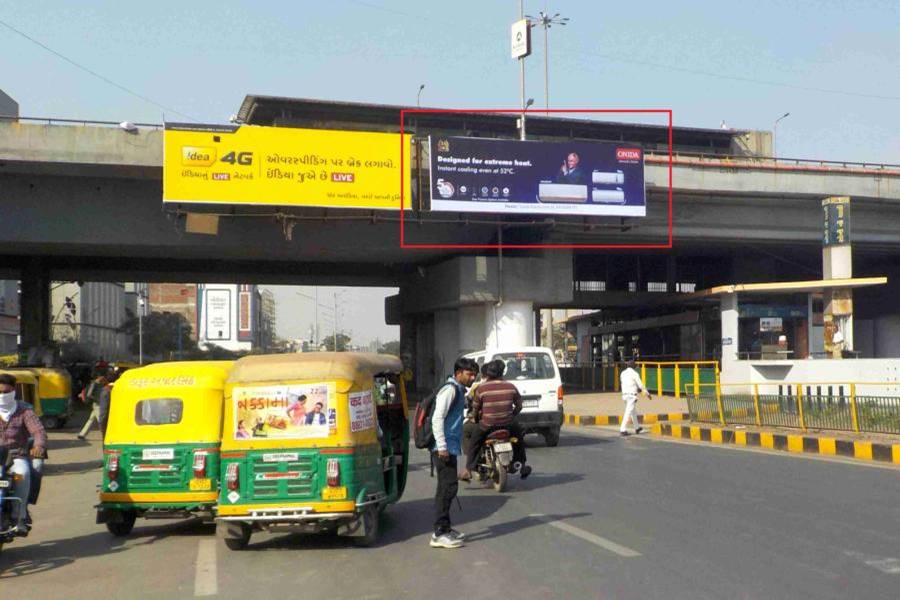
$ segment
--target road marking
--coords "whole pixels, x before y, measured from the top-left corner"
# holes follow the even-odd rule
[[[844,554],[850,557],[855,558],[861,561],[865,564],[887,574],[894,575],[900,575],[900,559],[888,557],[880,557],[853,551],[845,551]]]
[[[531,514],[530,517],[535,518],[573,535],[603,548],[623,557],[637,557],[642,555],[639,552],[618,544],[612,541],[597,535],[547,516],[543,514]]]
[[[195,585],[194,596],[212,596],[218,594],[217,581],[216,552],[216,538],[210,539],[203,539],[199,541],[197,558],[196,562]]]

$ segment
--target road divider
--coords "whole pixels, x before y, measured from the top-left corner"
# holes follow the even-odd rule
[[[669,423],[655,423],[651,429],[653,435],[718,444],[761,448],[792,453],[815,454],[830,456],[839,456],[869,461],[900,464],[900,444],[783,433],[751,431],[733,428],[704,425]]]
[[[618,425],[621,421],[621,415],[586,415],[564,414],[564,423],[571,425],[595,426],[606,425]],[[638,415],[638,420],[641,424],[645,424],[649,425],[661,422],[678,421],[686,421],[689,417],[688,413],[674,412],[676,413],[668,413],[648,414]]]

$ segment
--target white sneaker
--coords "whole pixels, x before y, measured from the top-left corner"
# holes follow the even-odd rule
[[[458,548],[463,546],[463,540],[453,537],[450,533],[446,533],[439,536],[432,534],[430,541],[430,546],[434,548],[445,548],[449,549]]]

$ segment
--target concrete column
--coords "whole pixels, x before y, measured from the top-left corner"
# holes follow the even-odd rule
[[[458,309],[459,347],[459,355],[482,350],[486,347],[485,330],[486,310],[484,305],[474,305],[472,306],[463,306]]]
[[[50,339],[50,284],[48,272],[41,258],[35,257],[28,260],[26,268],[22,270],[21,281],[20,315],[21,321],[21,349],[25,350],[46,344]]]
[[[508,301],[498,306],[491,304],[486,307],[485,320],[485,329],[486,347],[491,348],[514,346],[531,345],[533,341],[534,322],[533,303],[524,301]]]
[[[453,365],[459,354],[460,345],[459,340],[459,309],[454,309],[434,311],[434,379],[431,386],[437,385],[452,374]]]
[[[738,359],[739,337],[739,328],[738,295],[734,293],[730,293],[720,296],[721,334],[721,356],[722,370],[723,374],[729,372]]]

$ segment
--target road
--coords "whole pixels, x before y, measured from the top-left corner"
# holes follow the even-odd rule
[[[621,438],[611,429],[565,429],[559,448],[544,448],[540,438],[529,438],[535,474],[525,482],[515,478],[507,494],[462,484],[461,511],[454,510],[455,525],[470,535],[466,547],[456,550],[429,549],[433,487],[422,451],[414,450],[411,478],[405,499],[385,513],[379,547],[362,550],[337,537],[256,534],[246,552],[231,552],[215,540],[212,528],[196,522],[139,522],[130,538],[116,539],[94,522],[93,508],[99,476],[99,439],[79,443],[72,433],[53,434],[41,503],[34,511],[35,528],[30,537],[6,546],[0,556],[0,589],[4,598],[190,598],[195,597],[252,598],[256,595],[337,599],[422,597],[511,598],[895,598],[900,579],[900,469],[756,451],[743,451],[638,437]]]

